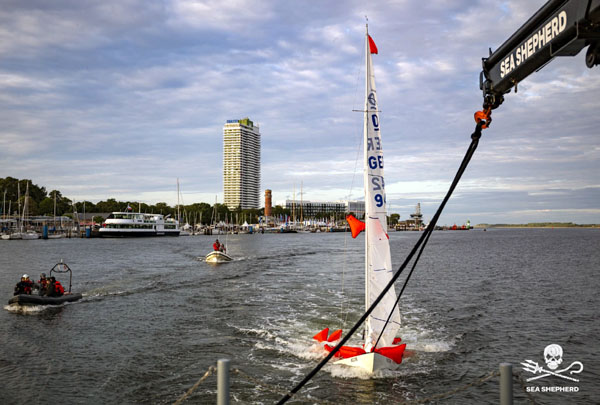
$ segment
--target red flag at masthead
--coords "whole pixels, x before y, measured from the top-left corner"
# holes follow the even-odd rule
[[[370,53],[373,54],[378,54],[378,50],[376,45],[374,41],[371,37],[372,36],[368,35],[369,45]]]

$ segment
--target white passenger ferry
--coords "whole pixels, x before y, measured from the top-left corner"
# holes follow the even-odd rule
[[[133,237],[156,236],[179,236],[180,232],[178,221],[168,216],[166,217],[161,214],[148,214],[129,212],[112,212],[104,222],[99,230],[101,237]]]

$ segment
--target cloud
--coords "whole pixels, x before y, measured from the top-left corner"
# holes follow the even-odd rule
[[[177,28],[182,26],[202,30],[213,30],[222,31],[228,34],[232,32],[247,32],[253,30],[256,25],[263,24],[270,19],[274,17],[270,2],[261,2],[245,0],[232,0],[225,2],[218,2],[207,0],[175,0],[170,2],[167,8],[169,12],[168,24],[173,27]]]
[[[342,2],[312,2],[240,1],[222,3],[188,0],[149,3],[139,0],[94,2],[65,0],[52,2],[7,2],[0,11],[0,155],[5,176],[28,178],[75,199],[162,199],[173,204],[177,195],[172,190],[178,176],[191,199],[203,197],[212,205],[215,195],[222,196],[222,128],[226,120],[247,117],[260,125],[262,136],[262,189],[272,188],[275,201],[289,195],[302,184],[308,200],[338,200],[350,195],[360,199],[362,114],[354,112],[364,105],[364,15],[369,17],[369,30],[381,51],[374,59],[385,154],[388,201],[407,215],[420,200],[428,215],[445,192],[471,138],[474,111],[480,108],[482,99],[478,84],[481,60],[489,48],[496,49],[545,2],[434,1],[417,3],[408,1]],[[507,221],[537,216],[592,218],[599,163],[597,97],[600,81],[597,69],[587,70],[581,54],[574,58],[558,58],[522,82],[493,115],[493,126],[485,131],[474,159],[448,208],[449,222],[461,220],[467,214]]]

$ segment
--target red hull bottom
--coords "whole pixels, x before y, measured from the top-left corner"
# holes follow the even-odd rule
[[[406,343],[392,346],[379,348],[376,348],[372,351],[393,360],[396,364],[401,364],[406,347]],[[367,353],[362,347],[350,346],[342,346],[333,357],[345,358],[343,359],[359,356]],[[342,331],[338,330],[334,332],[328,337],[329,328],[326,328],[313,337],[317,341],[322,342],[326,341],[331,342],[341,338]],[[324,349],[331,352],[335,347],[325,343]],[[394,344],[398,343],[402,340],[399,338],[394,339]]]

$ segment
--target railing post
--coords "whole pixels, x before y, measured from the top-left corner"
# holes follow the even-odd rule
[[[500,405],[513,405],[513,386],[512,363],[500,363]]]
[[[229,396],[230,398],[229,389],[229,377],[230,359],[220,359],[217,363],[217,405],[229,405]]]

